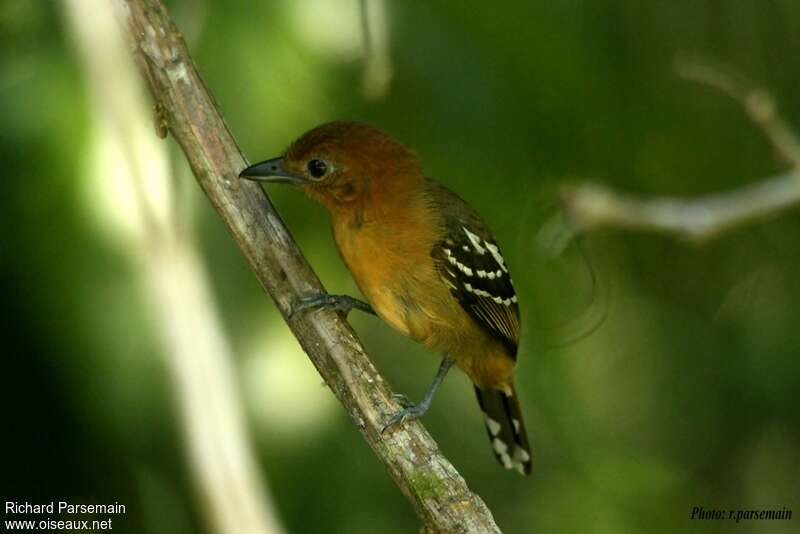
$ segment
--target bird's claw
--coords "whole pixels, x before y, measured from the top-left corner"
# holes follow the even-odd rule
[[[393,400],[399,404],[404,408],[409,408],[415,405],[405,394],[399,393],[393,393],[392,396]]]
[[[320,294],[311,295],[303,296],[297,299],[292,303],[289,315],[291,317],[301,312],[312,309],[317,309],[329,306],[329,300],[325,298],[330,295]]]
[[[390,428],[398,424],[400,424],[408,420],[412,420],[417,419],[425,413],[425,407],[409,403],[409,405],[391,416],[381,431],[381,435],[384,433]]]
[[[347,316],[355,307],[367,313],[375,314],[374,310],[366,303],[352,297],[345,295],[334,295],[322,293],[320,294],[313,294],[300,297],[292,304],[289,315],[291,317],[300,312],[308,310],[323,309],[328,309],[342,312]]]

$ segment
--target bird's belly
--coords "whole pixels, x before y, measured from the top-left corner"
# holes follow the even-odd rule
[[[418,341],[423,341],[430,336],[435,320],[431,308],[431,294],[423,296],[419,294],[420,279],[414,275],[413,271],[395,268],[392,272],[385,272],[382,277],[380,273],[371,270],[367,273],[352,271],[357,284],[378,315],[393,328]]]
[[[442,290],[438,287],[431,287],[431,280],[438,281],[432,259],[428,257],[418,257],[398,251],[383,249],[377,250],[364,243],[338,242],[341,254],[361,292],[379,316],[392,327],[415,340],[422,341],[429,337],[436,321],[435,307],[438,300],[449,296],[436,294]]]
[[[403,300],[388,287],[371,286],[369,290],[362,288],[362,290],[375,311],[384,321],[397,330],[408,336],[413,337],[406,312],[403,305]]]

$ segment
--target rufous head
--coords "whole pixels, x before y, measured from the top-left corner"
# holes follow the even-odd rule
[[[291,144],[282,156],[255,164],[242,171],[239,177],[273,183],[286,183],[298,186],[311,196],[334,211],[355,204],[360,204],[378,195],[396,195],[423,179],[415,154],[385,133],[373,127],[362,123],[337,121],[324,124],[307,132]]]

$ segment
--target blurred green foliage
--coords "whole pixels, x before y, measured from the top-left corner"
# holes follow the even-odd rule
[[[698,53],[722,61],[773,92],[786,119],[799,126],[800,5],[790,0],[667,2],[561,0],[556,2],[394,2],[388,6],[395,77],[386,100],[368,101],[361,97],[357,2],[283,0],[268,2],[175,0],[169,6],[229,124],[251,161],[276,156],[298,134],[323,121],[345,118],[367,121],[389,131],[418,152],[427,172],[468,198],[491,223],[513,270],[524,320],[518,383],[535,449],[534,475],[528,480],[502,471],[492,458],[466,378],[451,376],[425,421],[441,448],[485,500],[505,532],[759,532],[798,532],[798,522],[690,522],[691,508],[800,508],[800,357],[800,283],[800,218],[793,212],[698,248],[660,237],[606,231],[590,236],[555,260],[536,249],[536,233],[555,209],[555,191],[565,181],[589,178],[642,194],[693,195],[736,187],[783,169],[765,140],[733,102],[713,91],[678,79],[671,68],[676,52]],[[121,532],[204,532],[199,500],[189,481],[170,381],[164,370],[150,310],[126,255],[97,222],[85,178],[91,133],[82,74],[57,3],[6,0],[0,4],[0,148],[3,165],[1,296],[4,303],[2,494],[7,499],[36,502],[62,498],[129,505]],[[188,178],[177,150],[178,174],[186,182],[223,320],[247,376],[243,382],[259,457],[282,519],[291,532],[410,532],[418,528],[414,514],[351,424],[320,384],[211,208]],[[274,189],[273,200],[331,292],[357,291],[334,251],[324,211],[294,191]],[[372,318],[353,316],[352,321],[379,366],[397,390],[420,397],[437,366],[437,359]],[[282,372],[268,362],[279,352],[295,372],[282,374],[285,396],[262,392],[257,371]],[[601,316],[601,327],[581,341],[561,345],[587,330]],[[586,259],[598,274],[594,291]]]

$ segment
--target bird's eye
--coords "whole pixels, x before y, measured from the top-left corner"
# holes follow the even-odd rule
[[[312,177],[317,178],[322,178],[328,171],[328,164],[324,160],[318,159],[311,159],[307,165],[308,171]]]

